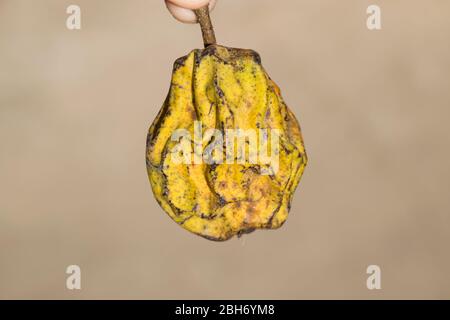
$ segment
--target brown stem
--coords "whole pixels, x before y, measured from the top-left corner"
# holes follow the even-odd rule
[[[217,44],[216,43],[216,39],[215,34],[209,13],[209,7],[208,5],[194,11],[201,26],[204,43],[205,48],[211,45]]]

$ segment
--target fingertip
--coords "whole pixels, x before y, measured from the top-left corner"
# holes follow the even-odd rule
[[[193,10],[198,9],[207,5],[211,1],[209,0],[166,0],[177,6],[182,8],[189,9]]]
[[[170,1],[166,0],[166,5],[169,11],[175,19],[183,23],[187,23],[194,24],[197,22],[197,18],[195,14],[192,10],[181,7],[174,4]]]
[[[175,19],[183,23],[186,23],[193,24],[197,23],[197,18],[193,10],[183,7],[173,3],[174,0],[165,0],[166,5],[169,11]],[[209,0],[209,11],[213,11],[217,3],[217,0]]]

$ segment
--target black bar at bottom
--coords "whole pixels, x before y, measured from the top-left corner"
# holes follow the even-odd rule
[[[83,319],[87,317],[98,316],[103,318],[110,315],[115,318],[132,319],[265,319],[285,319],[308,318],[312,316],[354,316],[359,319],[374,318],[383,319],[387,316],[423,316],[428,319],[433,313],[445,315],[449,309],[450,301],[396,301],[392,300],[354,301],[319,301],[275,300],[241,300],[229,301],[207,300],[196,300],[184,301],[180,300],[122,301],[77,301],[73,300],[55,301],[40,301],[27,300],[23,301],[0,301],[0,310],[4,315],[11,314],[15,316],[28,313],[34,316],[56,317],[60,319]]]

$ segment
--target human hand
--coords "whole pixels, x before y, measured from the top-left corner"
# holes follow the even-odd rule
[[[172,15],[178,20],[185,23],[197,23],[197,18],[193,10],[198,9],[205,6],[209,3],[209,8],[211,12],[216,4],[217,0],[165,0],[166,5]]]

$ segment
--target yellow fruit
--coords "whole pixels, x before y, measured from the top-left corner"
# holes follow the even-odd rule
[[[147,169],[153,192],[159,204],[170,217],[184,228],[207,239],[221,241],[258,229],[277,229],[286,221],[292,198],[307,163],[307,159],[298,122],[281,97],[279,89],[263,69],[259,55],[251,50],[229,48],[213,44],[202,50],[195,50],[175,62],[169,94],[160,112],[150,128],[147,140]],[[224,161],[230,146],[228,138],[236,128],[250,133],[242,151],[233,143],[230,161]],[[272,150],[269,154],[276,162],[262,162],[259,156],[263,149]],[[259,143],[256,149],[252,147],[251,133],[255,133]],[[212,149],[216,147],[211,154],[212,163],[205,160],[205,150]],[[193,138],[185,140],[173,134],[181,131]],[[186,155],[182,150],[193,150],[193,155]],[[181,164],[177,156],[189,161]],[[196,133],[202,135],[202,140],[196,140]],[[215,129],[214,138],[208,133]],[[224,140],[219,140],[221,133]]]

